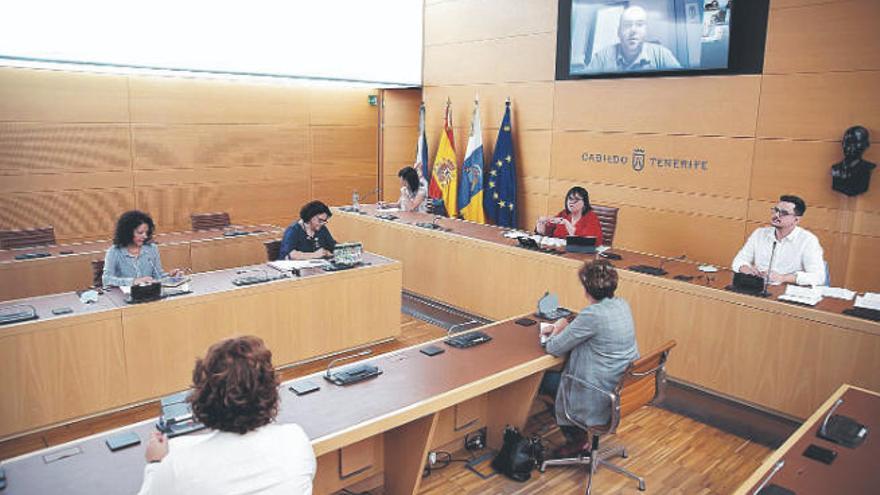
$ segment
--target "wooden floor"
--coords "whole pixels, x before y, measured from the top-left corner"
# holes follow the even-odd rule
[[[621,443],[627,446],[630,455],[628,459],[618,459],[616,463],[646,477],[647,492],[638,492],[636,482],[606,470],[600,470],[593,482],[593,493],[719,494],[730,493],[756,469],[770,450],[765,447],[658,408],[647,407],[625,418],[610,444]],[[419,493],[434,495],[461,494],[583,494],[585,475],[582,469],[573,467],[551,468],[544,474],[534,472],[531,481],[519,483],[498,475],[484,481],[466,469],[463,462],[454,462],[447,467],[435,470],[423,480]],[[135,422],[157,417],[159,409],[158,401],[143,405],[27,435],[0,443],[0,460],[59,444]],[[395,341],[373,347],[374,353],[388,352],[444,336],[445,330],[402,314],[401,320],[402,336]],[[562,437],[549,413],[542,413],[532,418],[526,430],[543,436],[549,448],[562,443]],[[310,363],[281,370],[279,374],[282,381],[288,380],[325,369],[330,359],[324,359]],[[468,459],[468,452],[453,452],[454,459]],[[479,466],[485,474],[491,471],[487,462]],[[382,495],[382,488],[372,491],[372,495]]]

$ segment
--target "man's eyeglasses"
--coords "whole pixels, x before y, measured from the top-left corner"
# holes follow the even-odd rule
[[[791,212],[781,209],[777,207],[772,207],[770,208],[771,214],[775,214],[781,217],[786,217],[794,214],[795,213]]]

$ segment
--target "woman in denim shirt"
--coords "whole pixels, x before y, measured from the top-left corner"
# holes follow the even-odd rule
[[[163,271],[158,248],[152,240],[155,227],[152,218],[145,213],[137,210],[133,210],[123,213],[117,222],[114,237],[113,245],[107,252],[105,259],[102,281],[104,286],[129,286],[137,284],[148,284],[159,280],[167,274]],[[181,274],[181,270],[177,269],[172,272],[173,277]]]

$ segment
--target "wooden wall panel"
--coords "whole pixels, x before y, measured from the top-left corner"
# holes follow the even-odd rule
[[[522,82],[529,81],[552,81],[555,76],[555,49],[556,41],[554,32],[485,41],[429,46],[425,46],[424,55],[423,84],[427,86],[458,84]]]
[[[127,122],[129,119],[127,82],[125,77],[112,75],[77,73],[49,70],[10,68],[0,68],[0,121],[32,122],[105,123]]]
[[[41,174],[52,174],[74,172],[99,172],[128,170],[130,162],[130,143],[128,126],[124,124],[68,124],[48,122],[35,123],[15,122],[0,123],[0,173]]]
[[[413,89],[387,89],[382,92],[384,102],[383,113],[383,123],[385,127],[402,127],[418,126],[419,107],[422,100],[422,88],[415,88]]]
[[[317,178],[370,175],[375,179],[378,173],[378,131],[376,127],[312,127],[312,177]]]
[[[751,182],[751,196],[755,199],[774,201],[782,194],[793,193],[802,196],[809,206],[820,206],[842,210],[880,212],[880,193],[875,186],[866,193],[855,197],[849,197],[833,190],[830,172],[832,164],[840,161],[843,157],[840,143],[824,141],[757,140],[755,152],[755,160]],[[872,146],[865,155],[865,159],[877,163],[880,159],[880,150]]]
[[[880,237],[880,214],[873,212],[846,210],[817,206],[812,206],[807,201],[807,210],[800,223],[804,227],[810,229],[822,229],[837,232],[852,232],[863,235]],[[778,201],[774,200],[753,200],[749,201],[748,220],[755,222],[769,222],[770,216],[770,208]]]
[[[744,197],[748,191],[754,139],[711,137],[651,135],[635,135],[626,133],[576,132],[554,132],[553,137],[552,162],[552,175],[554,179],[567,179],[573,182],[584,181],[624,184],[637,187],[674,191],[692,192],[725,196]],[[632,163],[636,148],[645,151],[644,166],[639,171]]]
[[[227,211],[235,223],[275,223],[279,225],[286,225],[304,203],[311,199],[308,179],[292,177],[288,180],[251,181],[234,183],[205,183],[174,185],[142,185],[137,188],[137,207],[150,213],[157,224],[164,231],[189,230],[191,226],[189,215],[194,212]]]
[[[351,204],[352,192],[357,190],[364,203],[373,203],[377,201],[377,193],[373,192],[378,186],[378,178],[374,175],[372,176],[357,176],[342,178],[332,178],[316,179],[312,181],[312,195],[310,199],[318,199],[331,206],[338,206]],[[393,202],[396,198],[393,197],[389,199]],[[295,211],[299,212],[299,206]]]
[[[473,102],[476,95],[480,98],[481,118],[484,127],[497,129],[503,117],[506,99],[511,98],[511,113],[512,125],[515,130],[547,130],[552,128],[553,114],[553,83],[544,82],[502,85],[432,86],[426,88],[424,94],[426,105],[427,122],[442,125],[447,97],[452,101],[453,122],[459,124],[470,122],[473,111]]]
[[[737,137],[754,136],[756,112],[761,80],[759,76],[716,76],[712,77],[615,79],[559,82],[555,85],[554,130],[588,130],[674,134],[689,134]]]
[[[312,95],[307,88],[267,83],[263,84],[232,81],[152,77],[131,77],[130,82],[132,122],[141,123],[293,123],[305,125],[309,123],[309,100]]]
[[[221,167],[283,165],[305,166],[310,159],[309,146],[309,128],[302,126],[260,125],[154,125],[138,124],[132,126],[133,146],[133,165],[135,169],[192,168],[207,169]]]
[[[764,75],[763,80],[757,132],[759,137],[825,140],[839,141],[847,127],[858,124],[871,129],[880,129],[880,94],[876,91],[880,84],[880,71],[834,72],[817,74]]]
[[[837,286],[842,285],[844,281],[846,286],[858,291],[877,291],[880,278],[880,265],[877,261],[877,254],[880,250],[880,237],[875,237],[853,235],[851,239],[845,277],[840,277],[840,271],[836,276],[832,272],[832,283]]]
[[[556,29],[557,3],[552,0],[519,0],[514,9],[508,0],[462,0],[425,6],[424,42],[426,46],[540,33],[553,33]]]
[[[392,175],[396,176],[397,171],[404,166],[411,165],[415,162],[418,136],[418,126],[386,126],[383,130],[383,157],[384,175]],[[416,123],[418,113],[416,111]]]
[[[617,230],[614,241],[615,246],[673,257],[685,254],[691,259],[728,267],[742,244],[744,224],[742,220],[677,212],[661,211],[650,208],[622,205],[619,215]]]
[[[328,87],[324,88],[313,88],[309,90],[308,102],[309,106],[310,126],[343,126],[378,127],[378,107],[370,106],[368,102],[368,95],[378,95],[378,90],[367,88],[353,88]]]
[[[54,226],[57,240],[72,241],[87,239],[106,239],[111,237],[118,215],[122,212],[134,208],[134,198],[130,187],[117,189],[63,191],[24,193],[6,193],[0,196],[0,226],[11,228],[26,228],[40,226]]]
[[[875,0],[853,0],[855,1],[818,4],[770,12],[764,67],[765,74],[774,74],[798,72],[818,72],[856,70],[880,70],[880,52],[877,48],[876,20],[880,18],[880,3]]]

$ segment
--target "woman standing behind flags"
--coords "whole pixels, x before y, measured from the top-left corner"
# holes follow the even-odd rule
[[[427,212],[427,184],[424,179],[421,179],[417,171],[414,167],[408,166],[401,169],[398,173],[401,185],[400,190],[400,196],[397,203],[379,203],[383,206],[393,208],[399,208],[403,211]]]
[[[542,216],[537,219],[536,230],[539,234],[560,238],[564,238],[568,236],[596,237],[596,245],[603,245],[603,238],[598,216],[592,211],[587,190],[579,185],[570,189],[566,195],[566,199],[563,210],[553,217]]]

